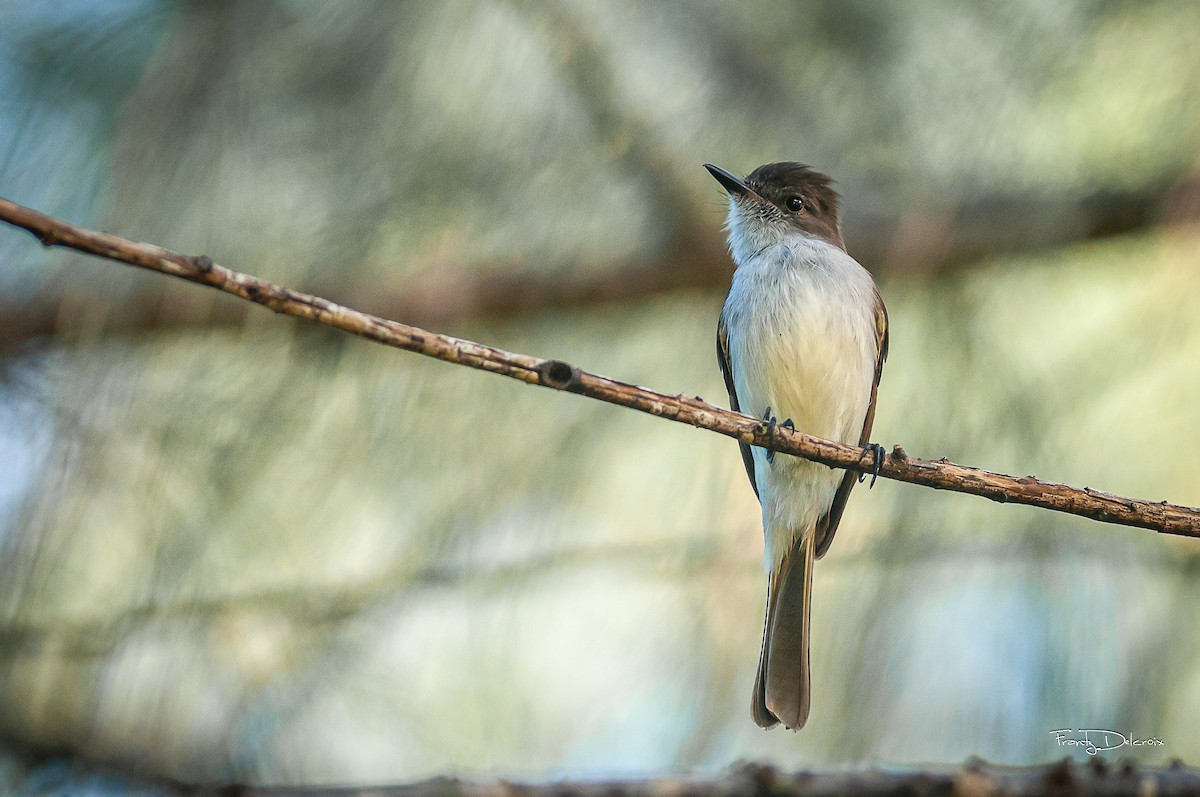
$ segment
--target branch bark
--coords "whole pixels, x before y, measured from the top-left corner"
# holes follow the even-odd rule
[[[107,233],[82,228],[0,198],[0,220],[29,231],[46,246],[62,246],[214,288],[287,315],[320,323],[379,343],[554,389],[574,393],[726,435],[742,442],[801,457],[833,467],[868,472],[874,457],[860,448],[781,428],[770,430],[764,422],[705,402],[700,397],[672,396],[588,372],[562,361],[545,360],[421,329],[351,309],[322,298],[277,285],[218,265],[206,256],[193,257]],[[1146,528],[1183,536],[1200,537],[1200,509],[1118,496],[1105,492],[1043,481],[1032,476],[1015,477],[951,463],[912,458],[898,446],[884,460],[880,476],[923,486],[979,495],[995,501],[1024,504],[1117,524]]]
[[[865,769],[817,772],[785,772],[764,764],[746,764],[706,778],[662,777],[639,780],[556,781],[535,783],[477,782],[445,777],[405,784],[360,786],[255,786],[242,783],[189,783],[79,757],[61,758],[0,738],[0,754],[11,763],[10,780],[17,793],[44,792],[52,783],[58,792],[87,791],[90,786],[117,782],[137,790],[169,795],[243,795],[247,797],[836,797],[843,795],[924,795],[928,797],[1049,796],[1102,795],[1116,797],[1195,795],[1200,788],[1200,771],[1176,759],[1163,766],[1139,766],[1131,760],[1115,762],[1099,755],[1084,762],[1063,761],[1035,766],[999,766],[974,758],[959,767],[940,766],[922,769]]]
[[[474,783],[444,778],[413,784],[370,789],[336,788],[321,792],[330,797],[357,797],[368,794],[384,797],[591,797],[663,797],[668,794],[694,797],[831,797],[843,795],[924,795],[943,797],[979,797],[983,795],[1185,795],[1200,787],[1200,771],[1180,765],[1140,770],[1131,763],[1113,767],[1103,760],[1078,765],[1065,760],[1052,765],[1024,767],[1000,767],[973,761],[956,770],[947,768],[921,771],[864,770],[843,772],[781,772],[769,766],[749,765],[712,779],[667,778],[641,781],[546,783],[542,784]],[[302,787],[250,789],[246,792],[253,797],[311,797],[318,792]]]

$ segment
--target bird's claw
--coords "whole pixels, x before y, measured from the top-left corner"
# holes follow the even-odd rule
[[[769,406],[764,411],[763,419],[767,424],[767,432],[771,443],[775,443],[775,436],[777,427],[781,425],[791,431],[795,431],[795,427],[791,418],[785,420],[782,424],[778,424],[777,418],[773,415]],[[766,457],[769,464],[773,464],[776,452],[771,449],[766,449]]]
[[[886,454],[882,446],[876,443],[871,443],[864,447],[864,453],[870,451],[873,455],[873,466],[871,470],[871,480],[868,489],[873,488],[877,478],[881,471]],[[858,475],[859,484],[865,480],[867,472],[860,472]]]
[[[769,441],[773,443],[777,424],[777,419],[772,413],[770,405],[765,410],[763,418],[767,425],[767,433]],[[766,451],[766,458],[769,464],[773,463],[775,452],[768,448]]]

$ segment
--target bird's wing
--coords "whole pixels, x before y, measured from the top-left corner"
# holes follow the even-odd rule
[[[741,411],[735,389],[728,349],[728,331],[723,317],[718,323],[717,342],[717,358],[729,396],[731,408],[736,412]],[[750,446],[739,441],[742,458],[752,487],[757,497],[758,491],[755,479],[753,458]]]
[[[880,296],[876,289],[874,306],[876,327],[875,331],[877,351],[873,383],[871,389],[870,400],[859,441],[859,446],[866,446],[869,442],[875,413],[877,392],[883,366],[887,356],[889,343],[887,311]],[[836,492],[830,508],[818,521],[816,527],[816,547],[815,554],[818,559],[824,556],[831,544],[852,489],[859,475],[854,471],[847,470]]]

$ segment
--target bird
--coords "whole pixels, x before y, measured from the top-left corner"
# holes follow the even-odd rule
[[[830,177],[800,162],[775,162],[758,167],[743,179],[710,163],[704,166],[727,192],[728,210],[725,227],[735,268],[718,323],[717,354],[732,409],[764,420],[773,438],[778,425],[864,448],[873,454],[876,477],[885,457],[881,446],[869,443],[881,374],[889,344],[887,311],[872,275],[847,253],[840,224],[840,198]],[[800,730],[808,720],[811,703],[809,644],[813,565],[830,547],[852,488],[864,476],[740,442],[743,463],[761,506],[768,585],[762,645],[750,710],[757,725]]]

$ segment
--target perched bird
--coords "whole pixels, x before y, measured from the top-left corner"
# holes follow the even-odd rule
[[[704,165],[729,193],[728,242],[736,267],[718,325],[717,354],[733,409],[765,420],[773,432],[780,417],[785,427],[873,450],[876,476],[883,461],[883,448],[868,443],[875,411],[877,389],[888,346],[887,312],[871,275],[846,252],[839,221],[839,198],[829,177],[799,163],[783,162],[763,165],[743,179],[710,164]],[[763,728],[781,723],[793,730],[803,727],[810,712],[809,637],[813,562],[829,549],[857,474],[741,443],[742,459],[761,505],[765,541],[764,564],[769,576],[762,647],[752,702],[752,717]]]

